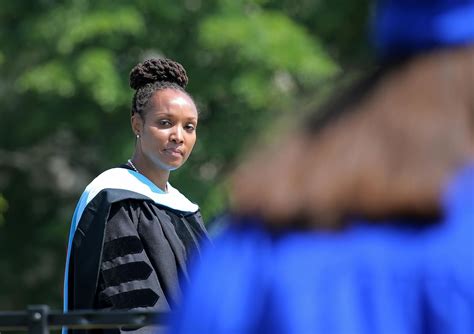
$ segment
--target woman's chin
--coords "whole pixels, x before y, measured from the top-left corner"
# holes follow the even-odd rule
[[[166,157],[166,159],[158,159],[154,162],[156,167],[163,170],[172,171],[177,169],[183,165],[185,161],[184,157],[180,157],[172,158]]]
[[[178,162],[169,162],[165,164],[163,164],[166,170],[171,171],[173,171],[179,168],[183,165],[184,162],[180,161]]]

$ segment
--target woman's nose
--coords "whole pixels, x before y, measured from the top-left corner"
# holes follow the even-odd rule
[[[181,127],[177,126],[175,127],[174,127],[172,132],[170,136],[170,140],[175,143],[177,143],[179,144],[184,142],[183,130]]]

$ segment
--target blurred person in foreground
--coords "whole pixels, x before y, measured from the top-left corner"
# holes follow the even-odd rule
[[[229,229],[205,252],[204,260],[196,269],[194,280],[174,321],[173,333],[472,333],[474,329],[474,1],[432,0],[387,1],[378,3],[375,23],[376,41],[382,66],[373,75],[313,113],[298,130],[287,135],[272,146],[256,152],[235,173],[233,190],[234,206]]]
[[[127,162],[115,168],[108,169],[97,177],[87,186],[78,203],[71,223],[64,287],[64,311],[85,309],[155,311],[167,312],[175,307],[180,301],[182,285],[188,277],[188,262],[191,257],[199,254],[201,244],[208,239],[199,208],[169,183],[170,173],[183,165],[191,153],[197,138],[198,112],[193,99],[185,89],[189,79],[182,65],[172,60],[163,58],[151,58],[135,66],[130,73],[130,87],[135,90],[132,102],[131,115],[131,126],[135,139],[135,152]],[[89,331],[110,333],[131,332],[123,329],[94,329]],[[155,331],[152,327],[134,328],[134,333],[150,333]],[[71,330],[72,333],[82,333],[86,330]]]

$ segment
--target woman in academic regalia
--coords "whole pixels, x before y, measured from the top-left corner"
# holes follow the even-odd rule
[[[188,80],[185,70],[180,64],[168,59],[149,59],[133,68],[130,74],[130,85],[135,91],[132,104],[131,125],[136,138],[135,152],[126,164],[103,172],[87,186],[78,203],[72,220],[67,259],[64,289],[64,310],[93,309],[170,311],[180,301],[181,283],[188,279],[187,263],[191,258],[199,254],[200,244],[208,239],[198,206],[190,201],[168,182],[170,172],[183,165],[191,153],[196,140],[196,130],[198,122],[198,111],[192,98],[185,90]],[[150,330],[145,327],[136,331],[143,332]]]
[[[394,1],[386,0],[379,3],[376,18],[376,40],[381,59],[381,67],[365,80],[312,113],[296,131],[291,132],[271,147],[259,151],[240,166],[234,177],[234,216],[229,219],[230,228],[207,250],[195,272],[194,280],[175,319],[174,333],[472,333],[474,329],[474,1],[437,0],[433,1],[404,0]]]

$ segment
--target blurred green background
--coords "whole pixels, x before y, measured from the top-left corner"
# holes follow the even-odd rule
[[[369,1],[325,0],[199,0],[169,1],[73,0],[67,1],[39,0],[35,1],[2,1],[0,9],[0,310],[24,309],[28,304],[48,304],[54,308],[61,308],[62,283],[69,223],[78,197],[89,181],[103,170],[124,162],[132,155],[134,140],[129,123],[132,90],[128,88],[128,73],[135,64],[151,56],[165,56],[183,63],[190,78],[189,90],[201,111],[197,145],[186,165],[172,174],[172,184],[201,206],[205,219],[209,221],[226,206],[226,179],[245,151],[256,145],[261,137],[278,137],[280,132],[271,127],[282,116],[289,120],[299,117],[301,101],[325,91],[338,75],[356,75],[372,64],[367,38],[371,5]]]

